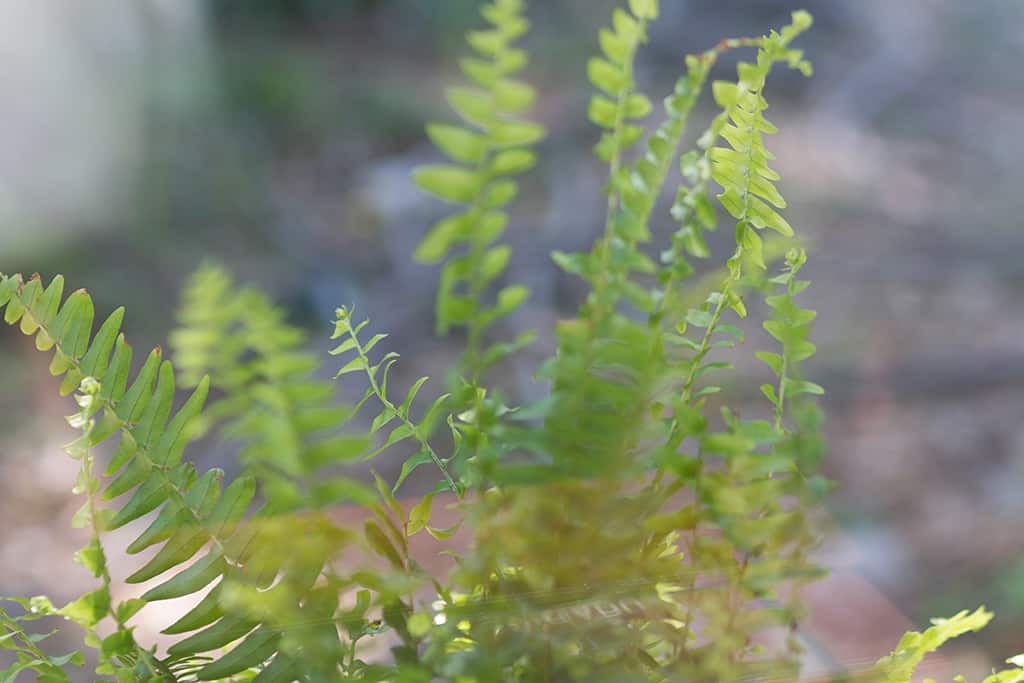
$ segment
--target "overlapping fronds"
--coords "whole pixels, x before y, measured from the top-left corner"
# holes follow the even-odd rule
[[[691,270],[683,255],[707,256],[707,249],[700,232],[715,225],[714,210],[707,198],[710,179],[724,187],[718,200],[736,220],[736,240],[734,252],[728,260],[726,277],[698,308],[690,309],[677,327],[682,334],[688,326],[703,330],[697,342],[688,340],[684,334],[670,335],[667,339],[676,345],[692,348],[693,354],[684,362],[683,405],[702,394],[720,391],[719,385],[697,386],[697,380],[707,371],[732,367],[724,361],[705,362],[715,346],[729,346],[743,337],[738,329],[723,320],[729,309],[742,318],[748,314],[742,295],[747,274],[752,267],[762,270],[766,267],[765,244],[758,231],[770,226],[786,237],[793,237],[792,226],[764,201],[783,209],[787,204],[773,184],[779,177],[767,164],[773,157],[764,144],[762,135],[776,130],[762,114],[768,106],[762,91],[773,64],[782,61],[809,74],[811,67],[800,51],[789,47],[790,43],[811,25],[810,14],[795,11],[790,25],[761,39],[734,41],[737,45],[754,44],[759,47],[756,65],[741,61],[738,66],[739,82],[713,82],[714,99],[724,109],[698,142],[705,154],[687,153],[681,157],[681,171],[693,184],[680,189],[673,212],[682,222],[682,228],[673,236],[673,248],[662,254],[667,266],[662,275],[668,286],[660,295],[663,302],[672,299],[672,290]]]
[[[518,195],[518,184],[515,177],[531,169],[537,161],[533,148],[546,134],[543,127],[522,117],[537,96],[533,87],[515,77],[527,65],[527,53],[514,45],[529,29],[522,0],[496,0],[482,7],[482,13],[491,28],[470,32],[466,38],[476,54],[461,61],[461,68],[473,85],[466,87],[452,87],[447,90],[447,100],[461,120],[461,124],[432,123],[426,128],[430,138],[452,163],[418,168],[413,176],[419,187],[442,199],[466,207],[435,225],[416,249],[416,258],[429,263],[445,260],[437,296],[437,327],[440,334],[457,325],[467,330],[468,342],[462,370],[474,381],[487,367],[532,341],[532,335],[525,334],[512,343],[484,347],[484,334],[495,321],[519,308],[529,294],[522,285],[508,285],[499,291],[493,304],[485,299],[490,287],[506,270],[511,254],[509,246],[498,242],[509,220],[504,207]]]
[[[281,650],[265,675],[270,678],[318,670],[329,671],[344,649],[332,624],[339,588],[316,585],[336,552],[351,542],[353,535],[336,528],[323,511],[342,502],[373,503],[375,494],[332,468],[366,457],[372,442],[370,435],[343,429],[359,407],[339,403],[333,382],[315,376],[321,361],[305,347],[306,333],[286,323],[284,311],[274,307],[263,293],[251,287],[238,287],[221,267],[209,266],[200,269],[189,282],[179,315],[182,326],[172,334],[172,344],[181,363],[183,383],[194,382],[200,374],[208,374],[221,397],[211,405],[204,427],[220,426],[224,437],[242,443],[240,457],[247,471],[258,479],[265,502],[248,526],[244,544],[248,571],[231,574],[179,627],[183,632],[207,623],[213,624],[169,651],[180,658],[229,634],[234,639],[260,625],[227,657],[206,668],[206,675],[219,675],[241,664],[250,666]],[[221,613],[225,616],[214,623],[210,618]],[[276,581],[270,594],[263,589]]]
[[[651,276],[658,271],[653,261],[635,248],[637,243],[647,242],[650,238],[649,224],[652,212],[674,162],[692,110],[696,103],[717,53],[710,52],[700,57],[691,55],[686,60],[687,72],[677,83],[674,92],[664,100],[665,119],[648,139],[646,152],[633,163],[622,168],[613,175],[609,191],[609,217],[605,238],[588,254],[554,253],[555,262],[565,271],[584,278],[596,286],[599,281],[609,304],[624,298],[645,312],[652,313],[658,304],[658,299],[631,281],[630,275]],[[594,116],[594,109],[601,110],[609,103],[603,95],[595,95],[591,108],[591,117],[600,125],[610,122]],[[611,33],[604,28],[602,42],[606,56],[610,61],[620,54],[608,46]],[[632,92],[624,98],[640,98],[645,96]],[[640,113],[644,109],[633,108],[634,113]],[[614,134],[605,132],[605,139]]]
[[[554,471],[590,476],[610,476],[611,469],[620,468],[630,461],[649,421],[647,408],[659,380],[658,367],[636,350],[649,348],[647,327],[617,313],[617,302],[624,298],[649,312],[651,301],[648,292],[630,279],[631,274],[655,274],[656,264],[635,245],[649,239],[647,224],[652,206],[666,175],[695,96],[684,84],[665,103],[669,121],[650,141],[650,150],[632,169],[622,157],[645,133],[640,123],[653,111],[650,100],[636,89],[633,72],[637,50],[646,40],[647,24],[658,16],[658,2],[645,0],[614,9],[611,27],[600,30],[600,55],[588,62],[588,77],[599,92],[592,97],[588,116],[603,132],[594,153],[609,164],[607,218],[604,232],[588,254],[553,253],[554,260],[562,269],[585,279],[592,288],[578,318],[557,324],[558,351],[541,373],[553,381],[552,400],[545,416],[546,456]]]
[[[84,431],[68,450],[84,464],[78,487],[88,498],[74,523],[94,528],[93,539],[79,555],[81,563],[103,582],[103,586],[56,611],[85,627],[106,658],[100,673],[122,675],[110,661],[142,668],[157,678],[187,674],[201,680],[219,679],[263,663],[274,654],[281,634],[259,627],[260,619],[234,611],[223,596],[233,584],[267,586],[277,579],[279,592],[306,593],[305,610],[315,607],[307,595],[325,563],[340,548],[338,535],[324,516],[307,516],[305,525],[275,517],[267,506],[251,521],[243,523],[256,493],[256,478],[248,473],[222,488],[223,472],[214,469],[200,475],[192,464],[182,461],[183,451],[191,439],[209,389],[209,378],[202,377],[189,398],[172,417],[175,390],[174,370],[158,348],[151,353],[133,381],[128,382],[132,353],[120,330],[124,310],[118,309],[93,333],[94,303],[83,289],[62,300],[63,278],[57,277],[46,288],[37,276],[24,283],[19,275],[0,279],[0,306],[5,306],[5,320],[34,337],[39,350],[53,350],[51,373],[63,377],[62,392],[80,387],[80,411],[71,422]],[[99,535],[156,512],[156,516],[128,547],[129,554],[160,546],[158,552],[123,581],[140,584],[162,576],[164,580],[136,600],[113,606],[110,601],[110,578]],[[194,633],[172,644],[164,661],[135,646],[127,620],[148,602],[186,596],[220,580],[193,609],[164,630],[171,635]],[[119,442],[102,481],[91,474],[92,447],[116,438]],[[101,641],[92,635],[95,625],[108,616],[118,626],[114,635]],[[205,656],[245,636],[243,642],[221,659]],[[295,552],[297,537],[317,550],[312,555]],[[112,500],[127,496],[109,509],[97,507],[98,499]],[[345,488],[350,499],[360,489],[353,484]],[[294,659],[291,673],[305,670]],[[203,548],[207,549],[205,556],[188,564]],[[284,339],[292,338],[285,327]]]
[[[208,379],[201,379],[191,396],[172,418],[174,371],[158,347],[152,351],[132,382],[128,382],[132,352],[120,330],[124,309],[116,309],[93,334],[94,304],[86,291],[78,290],[63,300],[64,278],[56,277],[45,287],[38,275],[25,282],[17,275],[0,279],[0,306],[5,306],[4,320],[10,324],[20,323],[21,332],[34,336],[38,350],[53,351],[50,372],[63,378],[60,392],[67,394],[82,385],[88,413],[78,421],[94,423],[70,451],[81,456],[96,445],[117,438],[120,442],[104,474],[112,479],[103,487],[101,498],[108,500],[131,494],[109,514],[95,509],[91,478],[87,480],[89,500],[79,515],[80,521],[104,531],[116,529],[157,510],[157,517],[128,547],[132,553],[160,544],[161,548],[149,561],[123,580],[139,584],[181,567],[206,545],[213,546],[209,555],[147,593],[144,600],[186,595],[202,589],[224,573],[228,559],[227,547],[254,494],[254,481],[246,476],[221,491],[222,474],[214,469],[200,476],[190,463],[182,462],[183,452],[191,437],[191,424],[200,413],[209,388]],[[101,588],[68,605],[78,622],[90,628],[107,615],[121,621],[128,607],[119,612],[109,604],[109,591]],[[106,571],[99,545],[81,555],[87,567],[97,575]]]
[[[326,468],[344,464],[363,457],[370,444],[368,435],[341,431],[357,408],[340,402],[333,382],[315,376],[322,361],[306,347],[306,333],[288,324],[283,310],[275,307],[259,289],[239,286],[222,267],[209,265],[198,270],[189,280],[178,315],[180,326],[170,337],[182,384],[190,387],[207,375],[219,396],[204,414],[203,428],[220,427],[224,436],[242,443],[240,458],[246,469],[260,479],[266,499],[276,513],[309,507],[318,508],[348,500],[367,498],[353,483]]]
[[[555,262],[590,285],[578,314],[556,325],[557,352],[540,373],[553,384],[547,399],[525,408],[508,407],[499,389],[485,386],[484,371],[531,338],[487,346],[484,337],[495,321],[517,309],[528,294],[520,285],[498,288],[511,254],[501,239],[519,175],[534,166],[543,128],[522,118],[536,93],[517,77],[527,57],[515,44],[528,29],[522,0],[492,0],[481,10],[490,27],[467,36],[475,54],[461,63],[472,85],[447,90],[460,125],[431,124],[427,134],[452,162],[416,170],[420,187],[463,208],[431,229],[416,251],[421,261],[444,262],[437,302],[438,329],[465,328],[468,345],[448,392],[419,407],[426,376],[401,393],[388,386],[397,355],[347,307],[337,309],[332,340],[341,364],[333,381],[322,377],[305,335],[261,291],[237,285],[221,267],[205,266],[190,280],[173,337],[179,384],[194,390],[174,411],[176,375],[158,347],[133,376],[119,308],[94,330],[94,302],[82,289],[64,298],[63,281],[0,275],[0,310],[45,352],[64,396],[74,392],[79,410],[68,419],[79,435],[66,449],[80,464],[76,489],[86,500],[73,522],[90,533],[75,559],[97,578],[98,588],[58,609],[41,597],[0,609],[0,646],[17,658],[1,679],[29,670],[45,682],[68,681],[65,666],[82,662],[81,654],[46,655],[26,625],[43,616],[60,615],[82,626],[106,679],[168,683],[199,680],[507,683],[798,680],[800,587],[820,573],[810,555],[818,540],[806,511],[829,486],[815,471],[824,448],[815,396],[824,390],[803,376],[815,313],[798,305],[806,254],[796,241],[763,137],[776,130],[766,117],[765,78],[779,61],[809,74],[810,65],[790,43],[812,23],[807,13],[794,12],[792,24],[765,37],[731,39],[685,59],[685,72],[664,102],[664,119],[640,147],[653,105],[635,86],[635,59],[659,10],[657,0],[628,0],[598,37],[601,54],[588,62],[588,79],[597,89],[587,114],[602,130],[595,154],[609,166],[606,223],[589,254],[555,254]],[[729,317],[747,315],[746,297],[767,289],[764,329],[777,345],[757,354],[776,378],[763,386],[765,420],[738,415],[710,373],[727,369],[745,333]],[[925,655],[953,636],[983,627],[991,615],[979,609],[909,635],[870,672],[872,680],[907,683]],[[758,49],[755,63],[739,62],[737,81],[712,84],[721,110],[690,152],[679,151],[696,104],[721,53],[744,46]],[[140,598],[116,603],[102,534],[148,517],[127,552],[151,554],[125,581],[154,583]],[[164,630],[173,640],[164,656],[136,641],[131,619],[150,602],[195,595],[197,604]],[[415,559],[410,539],[422,530],[443,541],[466,526],[475,534],[451,577],[433,576]],[[229,484],[220,470],[201,472],[182,458],[185,447],[200,435],[240,445],[241,475]],[[711,195],[715,184],[737,235],[724,264],[691,283],[692,259],[712,256],[705,234],[720,223]],[[648,253],[654,209],[676,164],[685,178],[670,213],[679,224],[657,262]],[[386,453],[407,455],[396,480],[370,487],[345,476],[340,466]],[[409,510],[394,493],[423,463],[438,469],[438,486]],[[360,529],[339,528],[330,507],[350,501],[369,509]],[[359,381],[365,390],[355,406],[338,402],[334,379]],[[448,529],[431,519],[435,497],[457,493]],[[985,683],[1022,683],[1020,658]],[[392,663],[361,645],[388,631]],[[97,445],[117,442],[105,474],[97,473]],[[785,256],[782,273],[769,279],[769,265]],[[774,637],[782,646],[765,651],[754,644]],[[443,421],[451,432],[434,439]]]
[[[635,281],[634,277],[654,277],[659,267],[637,245],[650,240],[649,219],[675,158],[691,112],[697,100],[713,57],[687,59],[688,70],[664,104],[665,120],[649,138],[646,152],[631,164],[624,163],[623,154],[644,135],[639,122],[652,111],[649,98],[637,92],[632,72],[637,50],[646,39],[646,25],[659,14],[657,2],[638,2],[614,11],[612,25],[599,33],[602,56],[591,59],[588,70],[592,82],[600,92],[592,97],[589,118],[604,130],[596,151],[610,166],[606,228],[589,253],[553,253],[554,260],[562,269],[585,279],[592,288],[578,318],[558,324],[558,352],[542,373],[553,380],[553,399],[546,420],[550,459],[589,464],[584,469],[594,474],[615,459],[621,464],[635,459],[637,446],[656,440],[649,408],[661,399],[670,377],[664,372],[659,308],[665,297]],[[650,329],[617,311],[622,299],[660,321]]]

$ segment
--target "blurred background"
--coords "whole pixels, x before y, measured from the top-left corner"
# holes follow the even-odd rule
[[[915,622],[985,603],[998,612],[992,627],[956,646],[960,659],[982,669],[1024,649],[1024,238],[1019,216],[1024,208],[1024,3],[1001,0],[804,0],[662,0],[663,14],[640,61],[642,89],[661,98],[679,76],[683,57],[728,36],[758,34],[805,6],[818,22],[803,44],[818,69],[813,80],[779,71],[769,83],[770,116],[783,132],[769,139],[790,205],[788,218],[811,243],[809,306],[818,309],[818,356],[808,374],[827,387],[828,475],[839,482],[829,508],[855,553],[858,570]],[[205,259],[224,261],[240,279],[264,286],[323,349],[335,305],[354,302],[389,333],[407,374],[441,376],[459,345],[433,337],[432,306],[437,269],[411,262],[411,252],[429,225],[449,209],[414,189],[408,174],[415,165],[439,159],[421,133],[426,119],[448,119],[441,89],[457,80],[463,32],[477,24],[477,0],[144,0],[96,3],[0,1],[0,271],[66,275],[70,287],[88,286],[103,314],[123,304],[136,348],[166,342],[182,279]],[[577,307],[582,290],[549,262],[550,250],[584,250],[601,229],[604,170],[589,152],[598,134],[586,121],[585,65],[613,0],[547,0],[532,3],[531,78],[542,94],[533,114],[550,129],[540,168],[528,177],[509,232],[515,252],[510,278],[530,285],[534,296],[508,325],[540,329],[540,342],[505,372],[504,385],[514,398],[537,396],[532,370],[552,349],[550,325]],[[82,540],[70,527],[74,466],[60,448],[72,436],[60,420],[70,407],[58,399],[44,360],[14,331],[0,331],[0,594],[50,593],[57,602],[89,589],[89,576],[69,559]],[[673,227],[665,206],[655,231],[663,240]],[[192,451],[207,466],[231,454]],[[722,230],[716,259],[731,235]],[[733,74],[727,59],[717,75]]]

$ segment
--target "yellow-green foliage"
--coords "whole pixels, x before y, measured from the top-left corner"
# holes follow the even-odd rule
[[[513,44],[528,31],[524,0],[495,0],[481,9],[490,28],[469,33],[467,39],[475,54],[461,61],[461,69],[472,84],[468,87],[452,87],[447,90],[447,101],[461,120],[460,124],[434,123],[427,126],[427,135],[452,163],[418,168],[413,176],[418,186],[444,200],[464,206],[463,210],[433,226],[416,250],[416,258],[429,263],[446,260],[440,279],[437,301],[437,330],[442,334],[454,325],[467,328],[468,340],[464,363],[466,372],[474,378],[499,359],[532,339],[523,335],[512,348],[505,346],[483,347],[483,335],[496,320],[516,310],[526,298],[526,288],[515,284],[499,290],[493,305],[484,300],[489,286],[505,272],[512,250],[499,241],[509,221],[504,207],[518,195],[516,176],[532,169],[537,159],[532,147],[546,135],[543,127],[522,117],[522,112],[530,108],[537,96],[533,87],[514,77],[528,65],[527,53]]]
[[[423,262],[443,262],[437,298],[438,331],[465,328],[467,350],[451,374],[451,388],[420,408],[427,377],[398,393],[388,382],[398,355],[348,307],[336,310],[331,381],[318,374],[324,363],[264,293],[236,284],[222,268],[204,265],[189,281],[171,339],[177,370],[157,347],[132,377],[132,350],[121,333],[124,311],[118,308],[94,331],[94,303],[83,289],[64,297],[62,279],[0,275],[0,310],[52,358],[50,369],[79,408],[68,420],[79,435],[66,450],[81,464],[76,492],[86,500],[72,522],[91,531],[76,560],[96,577],[98,588],[58,609],[44,598],[12,598],[0,614],[0,646],[16,657],[0,681],[26,674],[42,681],[66,681],[83,654],[47,655],[29,626],[43,616],[60,615],[82,626],[103,680],[168,682],[200,680],[507,683],[728,681],[764,677],[796,680],[801,652],[792,634],[803,613],[799,587],[821,573],[808,556],[818,542],[807,514],[829,487],[816,471],[824,449],[815,397],[824,390],[804,377],[800,365],[816,352],[810,336],[815,313],[798,305],[806,254],[781,211],[786,207],[764,138],[776,130],[766,117],[766,81],[777,62],[810,74],[810,64],[790,44],[812,24],[807,12],[794,12],[791,24],[766,36],[723,40],[707,52],[691,54],[652,134],[645,133],[656,108],[634,81],[634,61],[659,13],[657,0],[632,0],[616,10],[586,71],[595,90],[587,115],[601,130],[595,153],[608,167],[606,224],[589,253],[552,255],[557,266],[583,279],[589,290],[577,314],[557,323],[557,349],[538,374],[552,383],[548,397],[534,405],[510,406],[486,377],[490,366],[533,340],[529,331],[506,343],[492,339],[493,323],[517,309],[529,293],[522,284],[502,283],[512,251],[502,240],[519,175],[533,168],[544,129],[524,116],[537,95],[521,78],[528,56],[516,43],[528,30],[523,0],[493,0],[481,9],[488,27],[467,36],[474,54],[460,63],[470,85],[446,91],[460,123],[431,123],[426,133],[450,161],[416,170],[415,184],[460,208],[428,231],[415,253]],[[775,346],[754,352],[776,376],[762,387],[764,420],[743,417],[722,402],[716,382],[746,339],[735,318],[748,316],[746,300],[764,291],[769,315],[762,325]],[[991,616],[981,609],[909,635],[867,675],[891,683],[907,683],[921,658],[948,638],[982,627]],[[736,81],[715,81],[710,88],[720,109],[692,150],[679,150],[690,118],[720,54],[740,47],[756,50],[754,62],[739,62]],[[163,651],[137,639],[131,619],[152,602],[201,594],[195,607],[164,628],[171,644]],[[462,528],[473,536],[451,576],[430,574],[411,552],[410,538],[424,531],[445,540]],[[200,471],[182,456],[199,436],[235,445],[241,470],[230,482],[221,470]],[[103,541],[106,533],[142,519],[127,552],[158,549],[124,576],[113,576]],[[345,475],[346,464],[412,448],[396,481],[368,485]],[[736,237],[718,269],[695,281],[689,259],[713,256],[703,235],[725,221]],[[409,511],[394,496],[411,471],[425,464],[436,469],[438,486]],[[674,165],[686,180],[673,194],[674,235],[654,235],[651,216]],[[363,527],[342,527],[330,510],[344,502],[368,508]],[[438,495],[446,495],[458,513],[456,525],[438,529],[431,512]],[[112,586],[156,580],[140,598],[114,603]],[[335,382],[351,382],[364,392],[355,406],[339,403]],[[754,644],[771,633],[784,635],[782,647],[763,652]],[[1019,683],[1024,669],[995,673],[986,683]],[[176,384],[192,391],[175,412]],[[106,442],[117,446],[109,459],[93,450]],[[649,257],[647,245],[658,243],[660,260]]]

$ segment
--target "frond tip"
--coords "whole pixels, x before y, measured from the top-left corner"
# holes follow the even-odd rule
[[[795,12],[791,25],[764,38],[758,52],[756,63],[740,62],[737,67],[738,79],[736,83],[717,81],[712,85],[716,103],[723,108],[724,114],[716,132],[726,143],[709,150],[708,155],[712,164],[712,178],[724,188],[718,198],[723,207],[740,223],[759,229],[771,228],[786,236],[792,236],[793,228],[775,209],[786,208],[786,202],[773,184],[780,177],[767,163],[775,157],[764,146],[763,135],[776,133],[778,129],[765,118],[764,113],[768,106],[763,94],[766,79],[773,65],[780,61],[809,74],[811,67],[801,51],[789,47],[790,43],[811,25],[811,16],[805,12]],[[754,243],[754,236],[747,240]]]

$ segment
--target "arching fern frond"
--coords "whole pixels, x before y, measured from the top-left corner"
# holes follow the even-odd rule
[[[119,444],[104,474],[110,478],[99,497],[108,500],[129,496],[109,513],[89,503],[77,517],[80,524],[95,524],[100,531],[116,529],[156,511],[155,519],[129,544],[131,554],[159,544],[158,552],[124,581],[138,584],[175,572],[142,596],[142,601],[130,607],[111,608],[102,587],[61,610],[88,627],[109,615],[124,633],[131,614],[146,603],[194,594],[221,579],[197,606],[164,630],[171,636],[195,632],[170,646],[166,660],[145,659],[168,676],[185,671],[200,681],[223,677],[262,663],[275,653],[257,616],[235,610],[224,594],[235,584],[267,587],[277,578],[282,590],[307,594],[338,541],[330,543],[332,525],[319,524],[318,561],[288,550],[298,538],[310,538],[310,532],[297,532],[290,519],[269,516],[267,507],[251,521],[243,523],[257,490],[254,477],[244,474],[222,490],[222,472],[214,469],[200,476],[182,457],[208,393],[209,380],[203,377],[188,401],[171,417],[175,391],[174,371],[158,347],[149,356],[132,382],[128,382],[132,352],[120,331],[124,310],[118,309],[93,333],[94,306],[87,292],[79,289],[62,302],[63,280],[59,275],[45,288],[37,275],[26,282],[18,276],[0,276],[0,302],[6,321],[33,336],[40,350],[53,350],[51,373],[62,377],[62,392],[83,386],[83,412],[76,417],[76,424],[89,425],[86,434],[72,445],[72,453],[84,458],[88,449],[119,436]],[[102,564],[95,546],[90,545],[82,557],[88,568],[102,577]],[[245,636],[228,661],[196,655],[218,650]],[[292,657],[288,670],[294,676],[307,669]],[[185,567],[202,548],[208,547],[206,555]],[[111,651],[125,655],[132,645],[125,637],[122,651]],[[307,599],[305,610],[323,607]]]
[[[103,531],[119,528],[151,512],[160,511],[153,523],[129,546],[134,553],[155,544],[163,544],[159,553],[124,580],[130,583],[141,583],[186,563],[208,542],[214,547],[213,556],[222,562],[232,531],[245,512],[252,497],[251,480],[241,479],[220,496],[220,472],[213,471],[199,478],[192,464],[182,462],[183,452],[191,437],[190,426],[201,411],[210,384],[205,378],[169,422],[174,396],[174,372],[157,347],[149,356],[132,383],[128,382],[132,351],[120,331],[124,309],[115,310],[93,335],[94,305],[85,290],[74,291],[62,304],[63,278],[57,275],[45,289],[38,275],[25,282],[17,275],[0,279],[0,306],[6,306],[4,320],[10,324],[19,323],[23,333],[34,336],[39,350],[53,350],[50,372],[63,377],[61,391],[66,394],[89,378],[96,390],[90,397],[89,419],[96,422],[77,447],[84,450],[119,436],[119,445],[105,473],[113,479],[103,489],[102,498],[110,500],[129,493],[130,498],[102,521]],[[172,579],[180,596],[200,590],[216,578],[221,570],[200,572],[194,567]],[[95,522],[95,510],[88,513]]]
[[[109,500],[132,492],[132,496],[106,523],[107,530],[117,528],[165,505],[170,517],[185,515],[197,528],[187,533],[191,536],[186,547],[196,544],[196,538],[206,535],[206,540],[179,562],[187,560],[207,540],[221,541],[204,530],[208,518],[201,510],[208,495],[198,495],[199,481],[191,464],[181,462],[184,449],[191,437],[190,426],[202,409],[210,384],[205,378],[169,422],[174,396],[174,371],[159,348],[154,349],[130,385],[128,381],[132,352],[120,331],[124,309],[118,309],[92,334],[94,307],[90,296],[83,290],[74,291],[61,306],[63,278],[58,275],[45,289],[37,275],[24,284],[20,276],[4,277],[0,305],[6,304],[5,319],[10,325],[20,321],[21,332],[35,336],[37,349],[55,351],[49,370],[62,378],[61,393],[68,393],[89,377],[100,386],[91,408],[98,420],[85,445],[94,446],[118,435],[121,440],[106,473],[114,478],[104,489],[103,498]],[[177,543],[168,543],[164,551],[129,578],[129,582],[142,582],[178,563],[165,564],[170,558],[186,553]],[[138,549],[169,538],[164,533],[149,532],[133,544]]]

